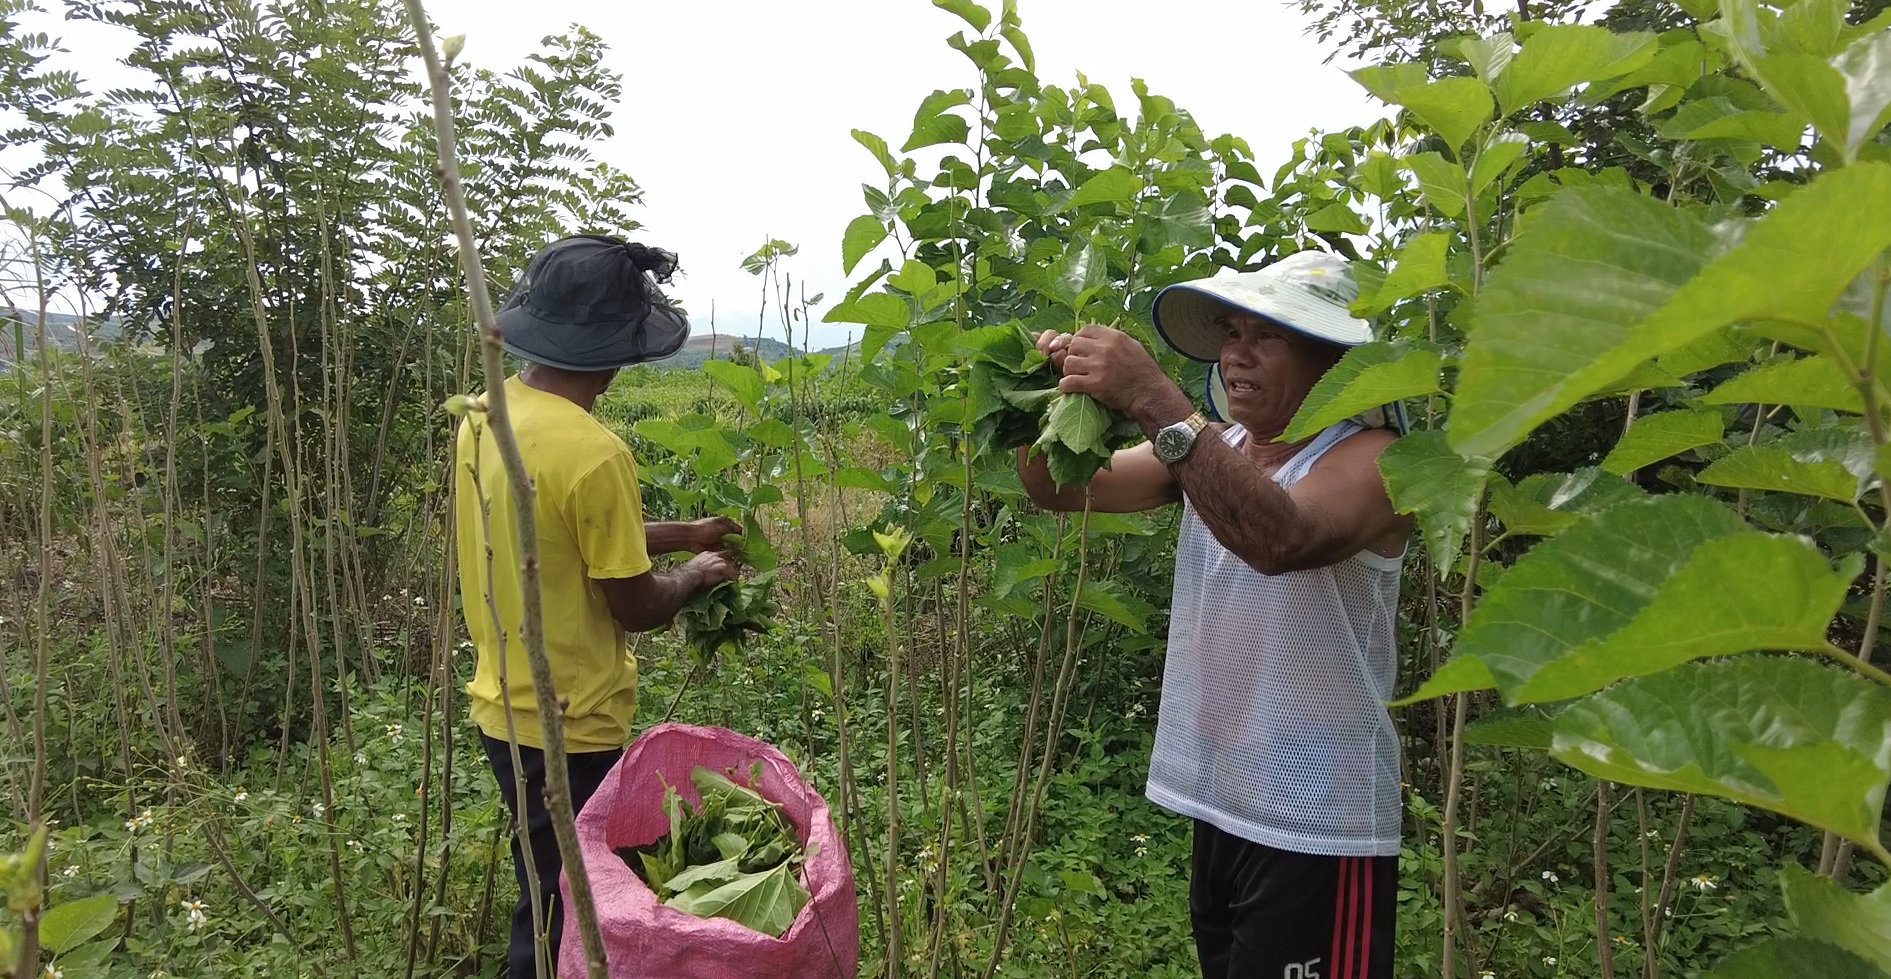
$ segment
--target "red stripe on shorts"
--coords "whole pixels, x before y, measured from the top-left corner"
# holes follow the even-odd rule
[[[1361,930],[1361,962],[1358,974],[1362,979],[1370,974],[1369,969],[1372,940],[1373,872],[1373,858],[1361,858],[1364,877],[1362,888],[1364,895],[1364,923]]]
[[[1359,888],[1362,871],[1360,858],[1349,858],[1348,887],[1348,931],[1346,943],[1344,968],[1340,975],[1347,979],[1357,979],[1361,975],[1356,969],[1355,951],[1358,945],[1359,929],[1362,904]]]
[[[1336,887],[1335,914],[1332,932],[1332,944],[1328,967],[1329,971],[1338,968],[1342,943],[1346,890],[1346,858],[1339,858],[1339,881]],[[1339,979],[1336,973],[1335,979]]]

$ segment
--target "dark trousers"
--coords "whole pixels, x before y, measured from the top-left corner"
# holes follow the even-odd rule
[[[1195,824],[1190,896],[1191,919],[1204,979],[1392,979],[1392,961],[1397,885],[1397,857],[1322,857],[1288,852],[1241,839],[1199,820]]]
[[[481,734],[491,769],[516,826],[522,820],[539,882],[549,950],[546,974],[554,972],[563,923],[562,903],[558,898],[562,859],[543,796],[546,775],[544,751],[520,745],[519,752],[526,792],[524,810],[520,807],[510,744]],[[536,975],[533,918],[525,854],[516,831],[512,836],[511,849],[519,895],[511,919],[507,974],[513,979],[533,979]],[[621,748],[609,751],[567,754],[574,812],[581,810],[622,755]]]

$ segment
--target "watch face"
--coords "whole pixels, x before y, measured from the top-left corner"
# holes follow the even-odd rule
[[[1171,461],[1181,458],[1186,452],[1193,440],[1191,431],[1168,428],[1157,432],[1154,448],[1158,457],[1165,461]]]

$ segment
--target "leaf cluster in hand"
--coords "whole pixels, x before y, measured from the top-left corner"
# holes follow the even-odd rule
[[[1037,350],[1031,334],[1016,322],[967,332],[962,339],[971,365],[967,419],[974,442],[996,453],[1030,444],[1033,455],[1044,454],[1052,479],[1060,486],[1087,484],[1098,469],[1107,468],[1112,451],[1141,437],[1141,430],[1132,418],[1109,410],[1087,395],[1058,393],[1058,377],[1048,357]]]
[[[652,889],[661,903],[701,918],[721,917],[776,938],[789,929],[810,896],[796,872],[805,858],[797,833],[780,808],[755,791],[703,766],[695,766],[690,777],[701,798],[701,806],[692,810],[671,785],[666,787],[663,803],[671,832],[646,846],[619,848],[615,852]],[[751,774],[750,783],[760,782],[759,764]]]
[[[772,569],[745,579],[739,578],[722,582],[694,596],[680,611],[677,618],[687,645],[698,662],[707,662],[725,648],[739,651],[749,633],[764,634],[774,629],[779,607],[772,590],[775,573]],[[742,564],[746,538],[728,534],[724,541],[732,546],[730,558]]]

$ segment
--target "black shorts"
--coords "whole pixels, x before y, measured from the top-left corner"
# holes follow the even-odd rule
[[[1391,979],[1397,885],[1397,857],[1336,857],[1292,853],[1248,841],[1196,820],[1190,894],[1190,915],[1204,979]]]

